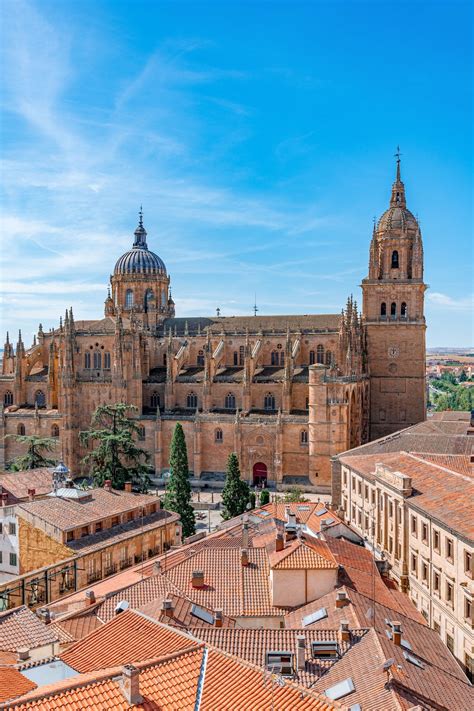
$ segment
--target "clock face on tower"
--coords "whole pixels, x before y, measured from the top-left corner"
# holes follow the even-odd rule
[[[388,347],[388,351],[387,351],[389,358],[393,359],[398,358],[400,352],[398,347],[393,345],[392,345]]]

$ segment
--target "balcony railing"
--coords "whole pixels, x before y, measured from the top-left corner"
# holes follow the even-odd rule
[[[120,569],[122,570],[126,568],[131,566],[133,561],[132,557],[127,557],[129,558],[122,558],[120,561]]]
[[[117,564],[113,564],[106,566],[104,569],[104,577],[110,576],[111,575],[117,572]]]
[[[87,583],[90,584],[98,581],[102,579],[101,571],[94,571],[94,572],[87,575]]]

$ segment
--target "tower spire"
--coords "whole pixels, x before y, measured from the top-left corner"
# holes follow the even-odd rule
[[[395,181],[392,186],[392,193],[390,203],[390,207],[397,207],[406,208],[406,203],[404,183],[401,181],[400,158],[401,154],[399,145],[397,146],[397,150],[395,154],[397,166],[396,169],[396,177]]]
[[[134,233],[135,237],[133,245],[134,248],[148,249],[147,243],[146,241],[147,233],[143,225],[143,210],[142,205],[140,205],[139,216],[139,222],[137,227]]]

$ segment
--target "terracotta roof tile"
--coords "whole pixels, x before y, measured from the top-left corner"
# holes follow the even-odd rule
[[[214,610],[207,608],[201,608],[213,618],[212,623],[196,615],[193,610],[195,603],[179,595],[170,595],[167,597],[171,600],[173,607],[173,612],[171,616],[163,612],[162,607],[162,601],[153,600],[142,606],[139,610],[148,616],[154,618],[167,625],[184,629],[191,627],[215,627]],[[229,628],[235,627],[236,623],[235,619],[226,615],[222,615],[222,627]]]
[[[115,490],[108,491],[103,488],[97,488],[89,491],[90,497],[77,500],[53,496],[25,503],[19,505],[19,514],[23,510],[53,525],[58,529],[66,531],[79,526],[85,525],[97,520],[101,520],[108,516],[118,515],[138,508],[143,505],[157,504],[157,500],[155,496]],[[167,513],[163,511],[163,516]]]
[[[132,707],[138,711],[194,711],[198,706],[201,711],[262,711],[272,707],[279,711],[329,711],[342,708],[336,703],[330,701],[316,692],[307,690],[287,680],[282,687],[274,682],[260,669],[216,650],[206,648],[201,644],[195,648],[187,649],[158,660],[137,664],[140,674],[140,693],[143,700]],[[97,673],[85,674],[30,692],[8,708],[12,711],[25,711],[29,709],[40,709],[44,711],[81,711],[86,708],[102,711],[128,711],[131,707],[125,700],[120,683],[121,667],[116,667]]]
[[[312,570],[319,569],[336,569],[338,565],[335,559],[325,541],[317,539],[301,538],[287,543],[281,551],[271,551],[268,555],[270,567],[274,569]]]
[[[17,501],[28,499],[28,489],[35,489],[36,496],[41,496],[50,493],[53,487],[52,482],[53,479],[52,468],[36,468],[38,469],[27,470],[10,473],[5,473],[0,475],[0,490],[8,492],[9,496],[8,503],[13,503]]]
[[[51,623],[50,627],[59,638],[61,643],[69,643],[77,641],[85,637],[103,624],[94,610],[94,611],[76,616],[66,620]]]
[[[77,671],[86,672],[105,668],[123,663],[135,662],[174,652],[192,645],[188,637],[134,611],[125,611],[106,624],[100,627],[83,639],[74,644],[65,652],[61,656],[62,661]]]
[[[37,687],[36,684],[31,681],[19,671],[13,667],[4,667],[0,667],[0,703],[19,697]]]
[[[50,627],[43,624],[40,620],[27,606],[22,606],[0,613],[0,649],[10,652],[15,652],[22,647],[27,647],[31,649],[53,644],[59,641],[57,634]]]

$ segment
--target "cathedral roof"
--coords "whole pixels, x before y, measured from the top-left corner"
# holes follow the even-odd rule
[[[268,334],[273,331],[277,334],[285,334],[289,328],[290,333],[301,332],[339,332],[341,314],[307,314],[303,315],[247,316],[170,318],[163,321],[163,327],[165,334],[170,330],[177,335],[184,335],[187,330],[191,336],[200,331],[205,334],[209,330],[211,334],[217,335],[221,333],[229,335],[248,332],[252,334],[263,332]]]
[[[139,219],[139,223],[134,233],[134,242],[132,248],[120,257],[116,263],[114,270],[114,274],[130,274],[134,273],[153,274],[161,274],[166,275],[166,268],[164,263],[158,255],[148,249],[148,246],[146,241],[147,233],[143,225],[143,216],[142,211],[140,208]]]

